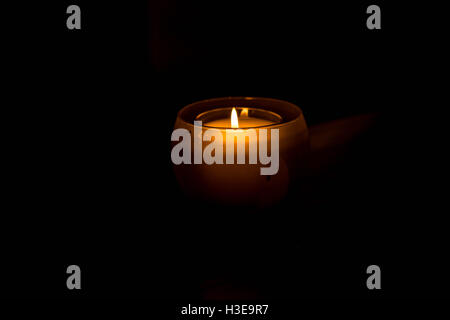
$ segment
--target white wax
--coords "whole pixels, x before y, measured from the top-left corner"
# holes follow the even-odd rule
[[[275,122],[269,120],[251,117],[240,117],[239,119],[238,117],[239,124],[239,128],[248,128],[264,126],[275,124]],[[231,128],[231,119],[229,118],[223,118],[225,119],[220,119],[211,121],[203,124],[209,127]]]

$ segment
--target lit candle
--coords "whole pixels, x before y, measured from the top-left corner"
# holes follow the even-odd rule
[[[245,144],[246,158],[244,163],[216,163],[196,162],[193,155],[188,163],[179,163],[174,166],[175,173],[182,189],[194,199],[199,199],[223,205],[245,205],[263,207],[277,203],[287,192],[289,184],[296,178],[309,147],[308,131],[300,108],[286,101],[266,98],[237,98],[231,97],[200,101],[187,106],[178,113],[175,128],[186,129],[191,135],[193,152],[200,150],[202,155],[211,148],[212,139],[202,139],[208,130],[213,130],[217,133],[222,134],[224,143],[228,132],[236,133],[236,140],[232,140],[235,146],[234,155],[243,142],[239,137],[246,136]],[[260,158],[261,143],[266,144],[267,155],[272,152],[272,129],[276,129],[279,161],[276,172],[272,175],[264,175],[262,169],[268,167],[267,163],[249,163],[249,131],[255,131],[258,142],[258,154]],[[223,145],[223,159],[227,158],[228,149]],[[261,131],[267,131],[267,136],[260,136]]]
[[[202,124],[207,127],[220,128],[242,128],[240,129],[249,128],[254,128],[266,126],[271,125],[278,123],[276,121],[263,118],[252,117],[248,115],[249,109],[247,108],[243,108],[240,113],[240,115],[238,118],[236,108],[233,108],[229,117],[210,121]]]

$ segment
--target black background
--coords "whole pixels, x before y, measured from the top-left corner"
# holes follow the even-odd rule
[[[75,1],[82,9],[82,30],[67,30],[66,23],[68,1],[16,6],[7,30],[12,42],[6,62],[8,67],[5,101],[5,178],[2,242],[4,249],[1,293],[8,297],[59,298],[145,297],[155,299],[203,299],[205,282],[218,280],[250,291],[265,299],[311,297],[391,298],[448,296],[446,233],[444,221],[443,190],[436,180],[443,179],[440,133],[433,132],[440,117],[431,110],[439,86],[432,83],[440,72],[438,45],[442,39],[434,15],[439,10],[438,5],[377,1],[382,11],[382,30],[367,30],[365,9],[373,2],[320,1],[260,2],[170,1]],[[381,114],[376,128],[359,141],[353,154],[334,173],[321,178],[325,185],[313,201],[295,201],[295,196],[273,210],[254,215],[205,207],[181,196],[173,176],[170,159],[170,136],[177,112],[186,104],[203,99],[224,96],[264,96],[289,100],[301,107],[310,126],[346,116],[375,112]],[[66,267],[72,263],[82,267],[82,291],[69,291],[66,287]],[[377,263],[382,269],[382,291],[367,291],[365,268]]]

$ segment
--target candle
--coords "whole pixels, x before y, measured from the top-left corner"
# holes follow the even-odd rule
[[[243,108],[241,112],[239,117],[237,117],[237,113],[236,108],[233,108],[231,112],[231,116],[228,117],[210,121],[202,124],[207,127],[218,128],[242,128],[240,129],[249,128],[254,128],[266,126],[274,124],[278,122],[264,118],[252,117],[248,115],[248,111],[249,112],[248,108]]]
[[[187,161],[174,163],[175,174],[182,190],[192,198],[216,204],[261,207],[273,205],[280,201],[287,193],[290,183],[296,179],[309,148],[308,131],[300,108],[286,101],[266,98],[231,97],[200,101],[189,105],[179,111],[174,129],[185,129],[190,133],[192,150],[192,155],[186,156]],[[245,161],[228,163],[230,157],[228,146],[218,147],[211,153],[211,147],[217,139],[226,141],[229,133],[236,135],[233,139],[234,151],[231,155],[235,158],[239,147],[245,146]],[[250,137],[256,138],[258,162],[250,162]],[[261,162],[261,150],[267,151],[266,155],[275,156],[271,160],[278,160],[274,170],[269,170],[273,163]],[[214,161],[205,161],[205,154],[214,154]],[[215,139],[210,137],[215,134]]]

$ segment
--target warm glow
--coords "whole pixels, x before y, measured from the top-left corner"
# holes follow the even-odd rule
[[[240,117],[248,117],[248,108],[243,108],[240,114]]]
[[[237,113],[235,108],[232,109],[231,118],[231,127],[234,128],[239,128],[238,117],[237,118]]]

